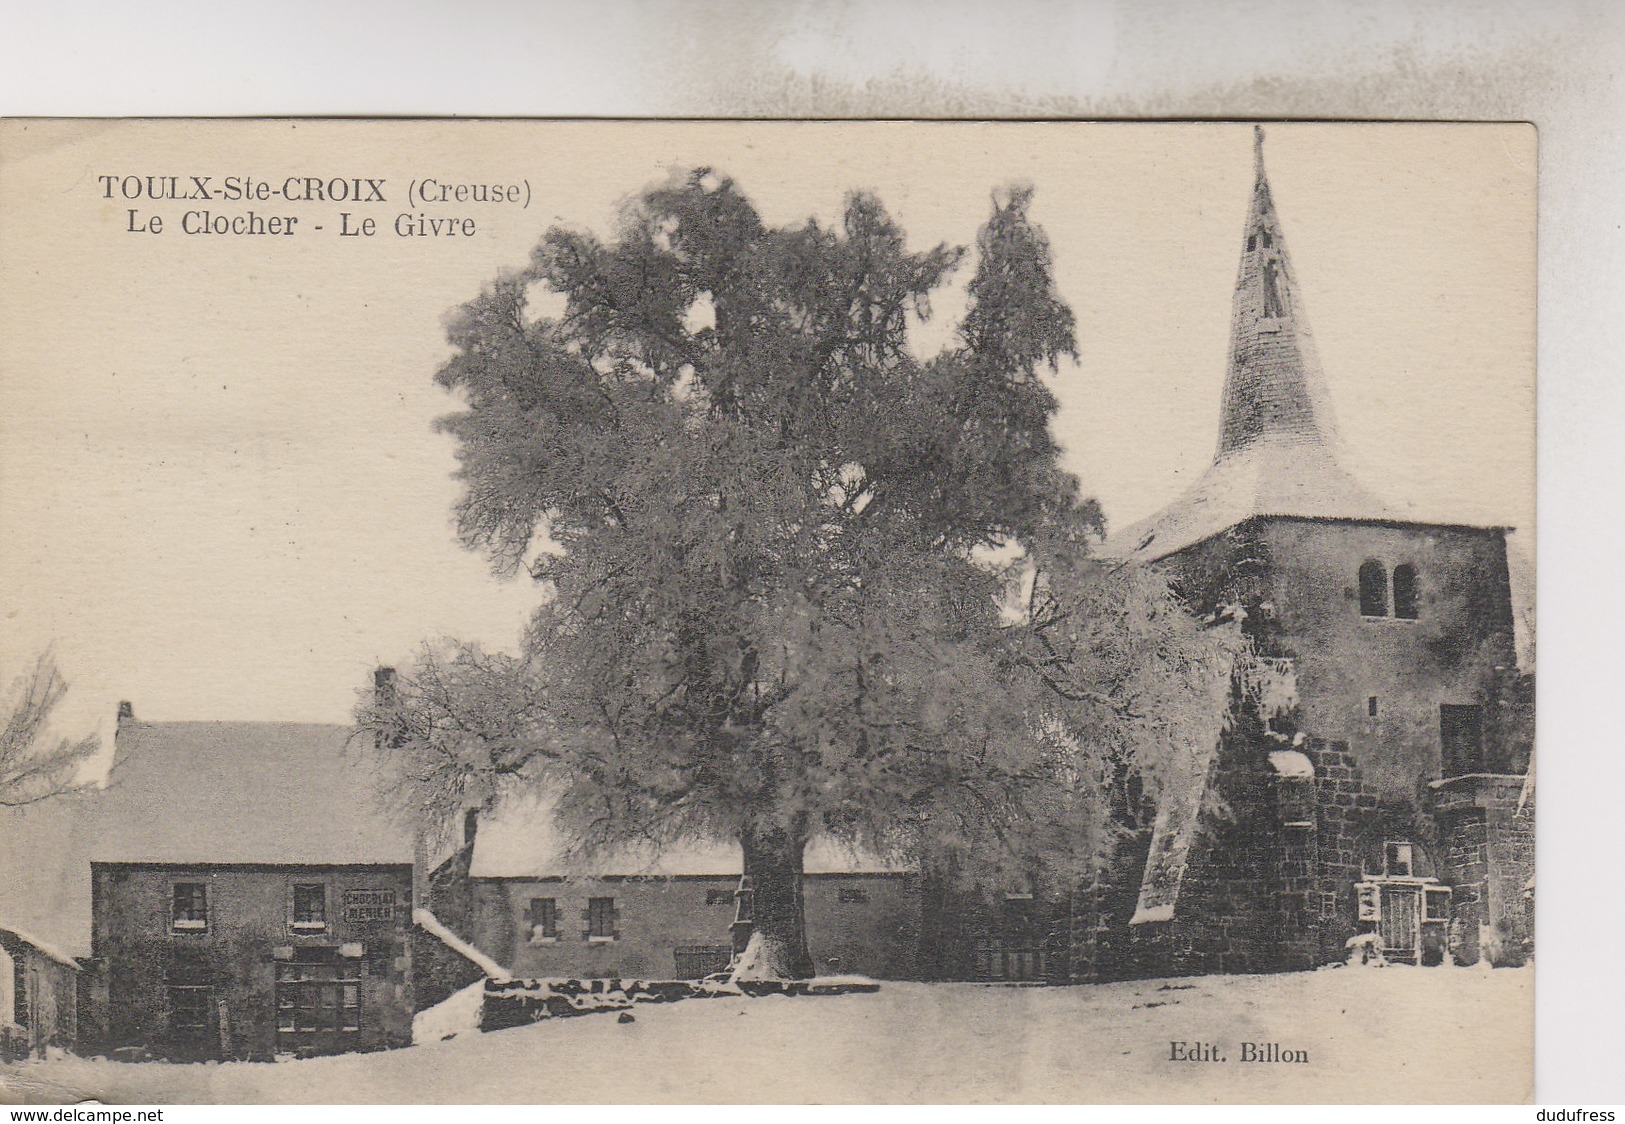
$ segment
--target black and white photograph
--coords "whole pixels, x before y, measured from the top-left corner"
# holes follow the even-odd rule
[[[23,1103],[1525,1103],[1535,1090],[1535,474],[1537,130],[1527,122],[300,120],[0,121],[0,581],[9,596],[0,625],[0,1098]]]

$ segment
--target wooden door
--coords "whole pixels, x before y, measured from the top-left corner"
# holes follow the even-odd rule
[[[351,962],[325,963],[282,963],[276,964],[275,1001],[277,1012],[278,1052],[300,1055],[329,1054],[354,1049],[360,1028],[360,969]]]
[[[1419,888],[1408,886],[1383,886],[1379,929],[1385,958],[1391,961],[1410,963],[1419,963],[1421,940],[1421,896]]]
[[[167,987],[169,1013],[167,1034],[164,1043],[164,1056],[171,1061],[190,1062],[210,1060],[218,1057],[219,1038],[216,1016],[214,987],[206,983],[177,983],[172,980]]]

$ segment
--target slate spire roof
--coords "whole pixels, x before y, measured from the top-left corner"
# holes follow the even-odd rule
[[[1255,175],[1232,306],[1231,334],[1217,448],[1212,464],[1190,490],[1156,515],[1112,534],[1099,551],[1105,557],[1148,561],[1164,557],[1257,515],[1395,520],[1406,517],[1365,490],[1340,465],[1337,451],[1340,440],[1321,368],[1263,162],[1263,130],[1255,126]]]
[[[1335,425],[1311,333],[1296,288],[1296,279],[1263,164],[1263,131],[1255,126],[1255,179],[1245,229],[1245,239],[1233,302],[1230,346],[1216,461],[1241,453],[1254,443],[1274,441],[1314,448],[1335,439]]]

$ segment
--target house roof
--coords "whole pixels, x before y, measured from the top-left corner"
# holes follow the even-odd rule
[[[109,785],[85,808],[93,827],[85,844],[90,862],[340,864],[412,862],[413,844],[410,829],[381,810],[373,771],[354,749],[347,747],[351,727],[301,723],[154,722],[120,721]]]
[[[470,868],[470,877],[509,878],[652,876],[707,876],[737,878],[742,872],[742,853],[737,843],[700,841],[661,848],[650,846],[621,848],[587,862],[567,858],[567,840],[556,824],[554,800],[544,797],[511,800],[479,820]],[[806,874],[878,874],[907,872],[912,868],[852,849],[826,837],[810,842],[803,861]]]
[[[21,929],[0,920],[0,933],[6,934],[18,941],[31,947],[48,958],[75,970],[79,970],[81,966],[75,959],[51,944]]]
[[[22,932],[17,925],[73,955],[89,954],[91,909],[90,870],[85,843],[95,835],[95,821],[83,811],[96,805],[96,793],[83,792],[56,797],[23,807],[0,808],[0,913],[7,928]]]
[[[1212,464],[1193,486],[1162,511],[1110,535],[1098,551],[1105,558],[1154,562],[1258,515],[1410,522],[1409,513],[1372,495],[1342,467],[1334,413],[1263,164],[1261,129],[1255,133],[1255,177],[1232,308],[1232,325],[1218,443]]]

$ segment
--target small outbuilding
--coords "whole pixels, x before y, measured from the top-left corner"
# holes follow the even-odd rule
[[[80,965],[74,958],[28,933],[0,922],[0,1057],[8,1061],[43,1055],[47,1048],[74,1049],[77,1043],[77,1008]]]

